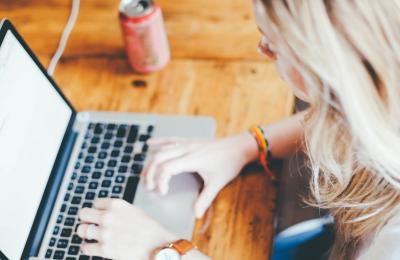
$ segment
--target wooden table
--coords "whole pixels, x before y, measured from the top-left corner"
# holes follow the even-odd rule
[[[254,22],[250,0],[159,0],[163,9],[173,57],[171,63],[161,72],[143,76],[134,74],[128,66],[121,38],[118,17],[118,1],[102,0],[82,0],[79,18],[64,55],[55,73],[55,79],[78,110],[104,110],[214,116],[218,123],[218,136],[239,133],[255,123],[271,123],[291,114],[294,101],[292,94],[276,73],[273,64],[263,61],[255,50],[260,36]],[[193,239],[200,249],[215,259],[266,259],[270,254],[276,191],[270,180],[260,172],[250,172],[242,175],[224,189],[213,204],[213,213],[208,222],[199,220]],[[0,17],[9,17],[46,67],[54,51],[70,11],[70,0],[1,0],[0,5]],[[131,83],[138,79],[146,81],[148,87],[136,88]]]

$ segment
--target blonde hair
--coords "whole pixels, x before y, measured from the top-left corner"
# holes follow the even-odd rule
[[[312,172],[311,188],[315,204],[321,207],[330,209],[336,221],[338,229],[336,242],[331,256],[336,259],[348,259],[354,257],[353,253],[361,239],[378,231],[398,210],[397,205],[400,201],[400,32],[400,0],[262,0],[266,9],[267,16],[277,52],[293,66],[303,77],[310,103],[310,109],[305,121],[305,144]]]

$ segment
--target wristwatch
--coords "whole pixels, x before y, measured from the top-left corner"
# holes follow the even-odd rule
[[[166,246],[156,249],[153,259],[156,260],[182,260],[184,255],[191,250],[196,248],[190,241],[183,239],[181,239],[171,243]]]

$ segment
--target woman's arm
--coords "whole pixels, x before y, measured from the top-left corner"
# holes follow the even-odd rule
[[[305,112],[301,112],[290,117],[273,124],[268,125],[263,127],[264,131],[267,136],[270,146],[272,156],[279,159],[287,157],[295,153],[301,146],[303,139],[303,129],[301,123],[304,118]],[[253,136],[249,132],[245,132],[240,134],[238,138],[240,138],[241,146],[245,150],[246,160],[248,163],[258,159],[258,151],[257,144]]]

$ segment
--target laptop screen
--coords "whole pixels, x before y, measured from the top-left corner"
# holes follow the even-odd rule
[[[9,29],[0,47],[0,200],[1,210],[0,233],[0,249],[9,259],[20,259],[42,197],[70,119],[73,112],[16,38]]]

